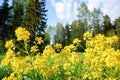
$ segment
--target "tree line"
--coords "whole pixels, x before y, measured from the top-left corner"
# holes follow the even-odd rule
[[[45,0],[12,0],[12,4],[10,7],[9,2],[9,0],[4,0],[3,4],[2,5],[1,7],[0,5],[0,31],[1,29],[0,33],[1,33],[0,35],[3,40],[10,39],[16,38],[15,37],[15,29],[16,29],[20,26],[21,26],[27,29],[32,34],[31,37],[31,38],[37,35],[38,36],[42,36],[44,37],[45,30],[47,26],[46,24],[47,20],[47,15],[46,13],[47,11],[45,7]]]
[[[66,24],[64,27],[63,24],[59,23],[56,26],[56,27],[49,26],[48,29],[48,31],[53,29],[56,30],[53,38],[53,42],[52,42],[53,44],[57,43],[61,43],[63,46],[68,45],[72,43],[73,39],[78,38],[82,40],[82,43],[81,43],[85,48],[85,45],[83,39],[83,34],[87,31],[88,31],[92,32],[93,36],[94,36],[98,34],[104,34],[104,35],[109,37],[115,35],[117,35],[120,39],[120,17],[117,18],[112,22],[109,16],[108,15],[103,13],[99,8],[95,8],[91,11],[89,10],[87,5],[83,2],[82,2],[78,8],[78,11],[77,20],[73,20],[71,24],[66,23]],[[78,49],[81,51],[83,51],[83,49]],[[119,43],[117,47],[118,49],[119,47]]]
[[[16,29],[20,26],[24,27],[25,28],[30,31],[31,35],[31,39],[32,39],[36,36],[40,36],[44,39],[45,43],[44,45],[50,44],[50,43],[54,44],[56,43],[60,43],[64,46],[63,47],[72,43],[73,39],[78,38],[82,40],[82,42],[81,44],[85,47],[83,39],[83,36],[84,32],[88,31],[92,32],[93,36],[94,36],[100,33],[101,34],[105,34],[103,35],[108,36],[117,35],[120,39],[120,17],[117,18],[112,22],[109,16],[104,14],[99,8],[95,8],[91,11],[89,10],[87,5],[83,2],[79,5],[78,10],[77,20],[73,20],[71,24],[67,23],[66,24],[64,27],[63,24],[59,23],[55,26],[57,27],[48,26],[47,23],[47,11],[45,6],[46,6],[45,2],[47,1],[43,0],[12,0],[12,5],[10,6],[8,2],[10,1],[8,0],[4,0],[3,4],[0,7],[0,37],[3,42],[4,42],[9,39],[13,39],[16,38],[15,35],[15,29]],[[81,50],[82,52],[82,49],[78,49]]]

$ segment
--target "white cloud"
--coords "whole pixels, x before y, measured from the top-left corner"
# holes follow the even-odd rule
[[[58,0],[50,0],[52,4],[52,6],[54,7],[57,15],[57,16],[60,20],[69,20],[73,16],[74,11],[77,11],[75,9],[77,7],[75,6],[76,4],[73,3],[77,0],[60,0],[58,1]],[[72,7],[75,7],[75,8]],[[73,5],[74,5],[74,6]]]
[[[92,12],[93,8],[98,8],[100,6],[101,0],[88,0],[88,7]]]
[[[77,12],[78,4],[76,0],[73,4],[73,14],[75,19],[77,19],[77,15],[78,11]]]
[[[55,10],[57,14],[58,18],[63,19],[64,17],[64,4],[60,3],[62,2],[58,2],[53,6],[55,6]]]
[[[109,15],[112,21],[116,18],[120,16],[120,1],[118,0],[50,0],[52,4],[53,8],[54,7],[56,14],[58,18],[58,19],[63,20],[68,20],[68,21],[72,18],[76,19],[77,17],[77,9],[80,4],[80,2],[84,1],[85,2],[86,2],[88,7],[92,12],[93,8],[100,8],[103,13]]]
[[[112,21],[116,18],[120,16],[120,1],[118,0],[110,0],[112,1],[106,0],[106,2],[104,1],[102,1],[103,5],[103,10],[105,13],[106,14],[107,14],[111,17]]]
[[[88,0],[88,7],[91,11],[93,8],[102,8],[100,9],[104,12],[102,13],[109,15],[112,21],[116,18],[120,16],[120,1],[118,0]]]

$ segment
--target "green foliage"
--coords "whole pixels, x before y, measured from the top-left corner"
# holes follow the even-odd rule
[[[64,47],[65,45],[65,32],[64,28],[62,24],[58,23],[56,27],[56,33],[54,37],[54,44],[57,43],[61,43]]]
[[[12,0],[12,4],[13,8],[16,8],[17,5],[22,4],[24,6],[26,6],[28,1],[29,0]]]
[[[97,34],[102,33],[102,32],[101,28],[102,30],[101,26],[102,20],[103,16],[102,18],[103,14],[102,11],[100,9],[94,8],[90,15],[91,15],[92,21],[91,19],[92,23],[91,26],[93,29],[93,35],[95,36]]]
[[[116,18],[114,22],[114,26],[116,35],[120,38],[120,17],[118,18]]]
[[[114,32],[114,33],[111,33],[113,34],[116,32],[114,31],[110,31],[113,29],[114,29],[109,16],[108,15],[104,15],[106,16],[103,16],[103,31],[106,36],[109,36],[109,34],[112,34],[109,32]]]
[[[71,26],[67,23],[65,26],[65,44],[68,45],[72,42],[70,40],[71,36]]]
[[[0,64],[0,80],[2,80],[2,78],[7,77],[9,77],[12,72],[12,70],[10,66],[3,67],[2,68]]]
[[[45,34],[44,43],[46,45],[50,44],[50,37],[49,33],[45,32],[44,36]]]
[[[1,34],[3,41],[8,35],[8,27],[10,27],[10,23],[11,17],[10,11],[12,8],[10,5],[9,7],[8,0],[4,0],[3,4],[2,5],[1,7],[0,5],[0,30],[1,28],[0,36]]]
[[[6,54],[0,54],[0,64],[2,60],[3,58],[4,60],[5,55]]]
[[[23,23],[23,18],[24,12],[24,8],[23,4],[18,4],[17,6],[16,4],[16,8],[15,6],[13,13],[14,11],[13,15],[14,14],[13,16],[12,25],[9,29],[9,32],[10,38],[15,38],[14,33],[15,35],[15,29],[17,29],[19,25],[20,27]]]
[[[71,25],[71,33],[70,31],[71,35],[71,40],[70,38],[71,42],[76,38],[80,38],[78,39],[82,40],[81,45],[82,43],[82,47],[83,46],[86,44],[83,42],[83,35],[85,31],[84,28],[85,30],[84,25],[81,21],[82,20],[77,20],[79,21],[73,21]],[[84,48],[78,47],[78,51],[83,51],[83,49]]]
[[[6,50],[5,49],[4,43],[1,39],[0,42],[0,54],[4,54]]]
[[[25,20],[23,24],[23,26],[27,28],[30,32],[30,33],[34,34],[31,36],[35,36],[37,34],[38,35],[42,35],[44,33],[46,26],[46,14],[47,10],[45,8],[45,0],[40,0],[42,1],[36,0],[29,0],[27,5],[26,8],[26,13],[24,17],[24,21]]]
[[[96,8],[93,9],[93,11],[90,11],[88,8],[87,3],[86,5],[83,1],[78,8],[78,17],[77,15],[78,18],[81,22],[83,26],[85,32],[86,31],[92,31],[93,29],[93,34],[95,35],[99,33],[101,33],[101,28],[102,30],[101,26],[102,18],[103,14],[101,10]]]
[[[24,74],[22,75],[24,80],[32,79],[33,80],[40,80],[38,79],[46,80],[41,78],[43,77],[41,76],[38,69],[33,69],[35,70],[31,70],[26,74]]]
[[[81,19],[81,23],[82,22],[84,26],[83,26],[85,31],[90,30],[89,25],[88,21],[89,23],[90,21],[90,12],[87,5],[86,5],[83,1],[78,8],[78,15],[77,16],[80,21]]]

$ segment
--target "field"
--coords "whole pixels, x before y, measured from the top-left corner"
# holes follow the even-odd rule
[[[22,31],[22,35],[19,30],[18,31],[18,34],[16,30],[17,41],[18,43],[22,41],[22,48],[19,48],[17,44],[12,40],[7,41],[5,45],[5,46],[7,50],[6,55],[1,55],[0,59],[2,59],[1,63],[2,67],[0,68],[1,70],[0,76],[1,75],[0,79],[5,80],[52,80],[99,80],[119,80],[120,78],[120,50],[116,48],[116,46],[119,40],[117,36],[107,37],[106,37],[103,35],[99,34],[96,36],[94,38],[90,32],[86,32],[83,36],[86,43],[86,47],[85,52],[77,52],[77,47],[81,45],[81,40],[77,39],[79,38],[74,39],[73,43],[63,48],[60,43],[55,44],[55,47],[48,45],[44,48],[43,53],[40,53],[39,50],[38,45],[40,45],[44,42],[41,37],[36,37],[33,46],[29,46],[29,33],[26,29]],[[22,56],[21,58],[21,55],[24,55],[24,57]],[[23,34],[24,33],[27,35],[25,35]],[[21,34],[21,35],[17,35],[19,34]],[[21,30],[22,30],[22,28],[20,29]]]

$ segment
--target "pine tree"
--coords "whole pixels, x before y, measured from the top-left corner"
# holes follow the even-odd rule
[[[70,44],[71,32],[71,28],[69,24],[67,23],[65,26],[65,35],[66,45],[69,45]]]
[[[8,1],[9,0],[4,0],[3,4],[0,8],[0,24],[1,34],[3,41],[5,39],[6,35],[8,35],[8,31],[7,33],[8,30],[7,30],[9,26],[10,20],[10,10],[13,8],[9,6]],[[8,37],[8,36],[7,36],[7,37]]]
[[[18,27],[22,25],[23,21],[24,10],[24,6],[22,4],[18,4],[18,6],[17,4],[15,9],[14,7],[13,14],[12,25],[9,30],[9,33],[12,39],[13,38],[15,37],[15,31]]]
[[[26,8],[26,14],[24,20],[24,25],[23,23],[24,27],[25,27],[30,31],[33,37],[37,35],[43,35],[46,27],[46,14],[47,10],[45,8],[45,0],[29,0],[27,5]]]
[[[112,24],[109,16],[108,15],[104,15],[106,16],[103,16],[103,20],[104,18],[103,22],[104,34],[107,36],[111,36],[115,34],[114,32],[115,32]]]
[[[120,17],[119,17],[115,19],[114,24],[115,31],[116,35],[120,38]]]

